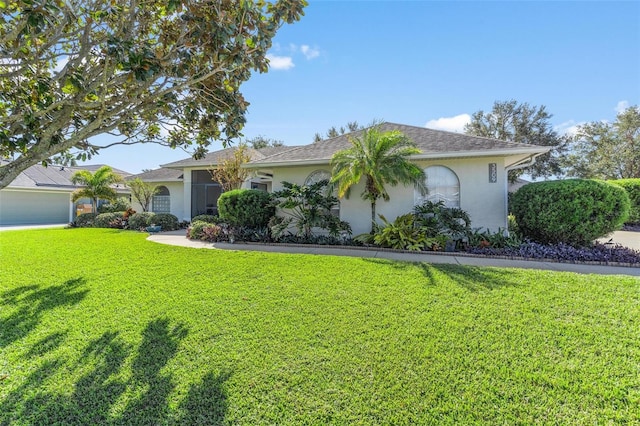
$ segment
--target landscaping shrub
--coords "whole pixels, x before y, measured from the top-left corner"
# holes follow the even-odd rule
[[[428,237],[435,237],[439,235],[445,235],[450,237],[455,240],[463,238],[471,232],[471,221],[468,213],[459,208],[446,208],[443,201],[436,202],[426,201],[422,204],[414,207],[413,213],[418,226],[425,228],[425,232]]]
[[[167,213],[156,213],[152,220],[153,224],[161,226],[161,231],[170,231],[178,229],[179,223],[178,219],[175,215]]]
[[[121,212],[126,211],[131,208],[129,201],[126,197],[119,197],[114,201],[100,205],[98,208],[98,213],[110,213]]]
[[[129,229],[137,230],[141,230],[145,228],[155,222],[154,221],[155,213],[149,212],[140,212],[134,214],[129,217],[128,224]]]
[[[106,213],[98,214],[95,218],[93,226],[97,228],[114,228],[123,229],[125,221],[124,216],[124,212],[120,212]]]
[[[92,213],[83,213],[76,218],[73,224],[77,227],[92,227],[94,226],[94,222],[97,215],[98,214]]]
[[[277,217],[272,217],[268,224],[275,239],[279,240],[291,233],[292,228],[296,230],[296,235],[310,241],[315,230],[327,231],[331,237],[340,238],[350,237],[352,233],[350,224],[340,220],[338,216],[332,214],[332,208],[337,205],[339,199],[326,189],[330,181],[325,179],[309,185],[300,185],[282,181],[283,189],[272,194],[282,215]]]
[[[202,221],[194,221],[187,229],[187,237],[190,239],[207,241],[211,242],[228,241],[228,229],[226,224],[220,225]]]
[[[271,217],[275,215],[275,208],[269,193],[259,190],[241,189],[225,192],[218,198],[218,211],[221,220],[234,226],[240,226],[254,228],[266,227]]]
[[[631,205],[629,217],[626,222],[627,225],[640,226],[640,178],[633,179],[626,179],[612,180],[607,182],[623,187],[629,197]]]
[[[198,215],[192,218],[192,222],[196,222],[198,221],[216,224],[221,222],[221,220],[218,216],[214,215],[208,215],[202,214],[204,215]]]
[[[534,242],[528,242],[517,246],[495,247],[469,247],[468,253],[493,256],[503,256],[530,259],[544,259],[567,263],[588,262],[610,263],[612,262],[628,264],[640,266],[640,251],[635,250],[620,246],[619,245],[610,247],[604,244],[596,244],[591,247],[581,247],[577,248],[563,243],[553,244],[542,244]]]
[[[513,196],[512,212],[516,218],[519,229],[523,236],[544,244],[565,243],[574,246],[584,246],[620,228],[628,216],[630,205],[629,197],[621,187],[601,181],[591,180],[572,179],[566,180],[531,183],[519,189]]]

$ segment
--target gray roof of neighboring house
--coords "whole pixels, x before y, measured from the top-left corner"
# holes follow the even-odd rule
[[[14,188],[18,187],[25,188],[57,188],[62,189],[67,188],[71,190],[79,187],[73,184],[71,180],[72,175],[77,171],[82,170],[88,170],[92,172],[105,165],[72,166],[74,167],[55,165],[50,165],[46,167],[39,164],[30,167],[19,174],[7,187]],[[113,171],[125,177],[131,174],[114,168]],[[6,164],[6,161],[1,162]]]
[[[521,144],[499,140],[425,128],[385,122],[380,125],[380,130],[384,132],[398,130],[414,141],[422,153],[413,158],[418,158],[492,155],[496,153],[542,153],[547,151],[551,148],[526,144]],[[349,137],[359,135],[363,131],[358,131],[311,144],[294,148],[262,158],[255,159],[250,162],[249,166],[284,165],[302,163],[316,164],[328,163],[336,151],[350,147]]]
[[[126,180],[131,180],[137,178],[147,182],[172,182],[183,181],[183,169],[177,169],[165,168],[163,167],[161,168],[148,171],[138,174],[127,177]]]
[[[220,161],[232,156],[237,147],[232,147],[207,153],[204,158],[198,160],[191,158],[186,159],[161,165],[162,169],[163,168],[205,167],[217,165]],[[297,148],[296,146],[282,146],[280,147],[271,147],[258,149],[248,148],[247,151],[252,161],[260,160],[272,155],[288,151]]]

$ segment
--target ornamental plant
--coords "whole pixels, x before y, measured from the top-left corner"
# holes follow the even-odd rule
[[[631,225],[640,225],[640,178],[635,178],[633,179],[620,179],[607,181],[610,183],[621,186],[626,191],[631,203],[629,218],[627,219],[626,224]]]
[[[513,197],[512,211],[516,218],[518,226],[524,237],[545,244],[565,243],[574,246],[587,246],[595,240],[619,229],[628,217],[630,206],[629,197],[621,187],[601,181],[591,180],[572,179],[566,180],[539,182],[527,185],[518,190]]]
[[[265,227],[268,223],[271,217],[275,215],[275,207],[272,202],[270,194],[263,191],[251,189],[238,189],[225,192],[218,198],[218,211],[221,220],[233,226],[237,226],[253,228]]]

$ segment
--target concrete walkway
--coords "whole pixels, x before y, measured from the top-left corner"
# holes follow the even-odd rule
[[[280,245],[212,243],[200,241],[193,241],[186,238],[185,231],[166,232],[150,235],[147,240],[159,243],[194,248],[245,251],[257,251],[277,253],[291,253],[374,258],[440,264],[452,264],[472,266],[511,267],[519,268],[573,272],[587,274],[620,275],[640,276],[640,268],[615,266],[575,264],[539,261],[517,260],[470,256],[461,254],[424,252],[414,253],[403,253],[370,249],[363,249],[355,247],[344,248],[309,246],[290,246]]]

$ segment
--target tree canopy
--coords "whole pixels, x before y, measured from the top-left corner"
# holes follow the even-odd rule
[[[57,154],[85,159],[111,145],[152,142],[185,148],[195,143],[194,157],[201,158],[211,140],[222,140],[226,147],[232,138],[238,137],[245,122],[245,113],[248,103],[240,93],[240,85],[250,77],[252,71],[266,72],[268,68],[267,52],[278,29],[285,23],[292,23],[302,16],[306,0],[245,1],[231,0],[144,0],[69,0],[64,2],[56,0],[0,2],[0,157],[13,159],[0,167],[0,188],[6,187],[21,171],[34,164],[47,164]],[[117,140],[99,146],[92,137],[104,134],[113,135]]]
[[[142,208],[143,212],[149,211],[153,197],[157,194],[159,189],[158,186],[152,183],[143,181],[139,178],[135,178],[127,182],[127,186],[130,188],[132,197],[136,199]]]
[[[532,106],[527,103],[519,103],[513,99],[509,101],[496,101],[490,112],[479,110],[472,115],[471,122],[466,125],[464,130],[466,134],[492,138],[519,143],[554,147],[550,152],[539,156],[533,165],[525,169],[515,170],[510,173],[509,178],[513,180],[523,173],[529,173],[533,178],[542,177],[548,177],[562,174],[562,166],[561,159],[566,147],[568,140],[565,136],[559,135],[553,128],[550,122],[552,115],[547,112],[545,106]]]
[[[333,126],[327,130],[324,137],[319,133],[314,134],[314,143],[319,142],[327,138],[333,138],[342,135],[346,133],[354,132],[365,128],[356,121],[352,122],[348,122],[346,126],[341,126],[337,128]]]
[[[228,157],[219,161],[217,165],[209,170],[213,180],[219,183],[222,187],[224,191],[228,191],[236,189],[240,189],[243,183],[250,175],[250,170],[242,167],[246,163],[251,161],[251,154],[249,148],[244,144],[239,144]]]
[[[284,142],[280,140],[273,139],[262,135],[260,135],[250,139],[245,140],[246,145],[254,149],[261,149],[271,147],[280,147],[284,146]]]
[[[633,106],[618,114],[615,122],[609,123],[600,121],[588,123],[580,126],[571,145],[571,152],[565,160],[569,175],[582,178],[617,179],[634,178],[640,178],[640,107]]]

